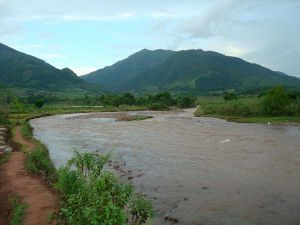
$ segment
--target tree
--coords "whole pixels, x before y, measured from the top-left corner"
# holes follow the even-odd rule
[[[38,100],[34,103],[37,108],[42,108],[44,104],[44,102],[41,98],[40,100]]]
[[[195,106],[196,98],[194,96],[182,95],[184,96],[179,96],[176,98],[177,106],[180,108],[190,108]]]
[[[135,100],[136,102],[134,95],[130,93],[126,93],[122,96],[121,97],[121,104],[127,105],[131,105],[135,104]]]
[[[20,125],[20,114],[23,110],[24,107],[22,103],[18,97],[14,97],[12,102],[13,104],[13,108],[16,110],[17,114],[17,120],[16,124],[19,125]]]
[[[262,101],[262,106],[264,115],[278,116],[286,114],[286,109],[290,102],[290,100],[287,91],[282,86],[278,86],[273,88],[267,92]]]
[[[223,98],[224,98],[225,101],[237,100],[238,98],[238,96],[233,92],[228,92],[230,93],[226,93]]]

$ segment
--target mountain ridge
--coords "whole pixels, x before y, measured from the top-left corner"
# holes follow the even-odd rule
[[[251,63],[237,57],[229,56],[213,51],[206,51],[199,49],[183,50],[179,51],[163,50],[152,50],[144,49],[108,67],[103,68],[83,76],[81,78],[92,83],[100,83],[110,91],[117,92],[156,92],[160,91],[183,92],[195,93],[196,94],[234,89],[238,91],[245,91],[257,88],[261,88],[279,85],[284,85],[294,87],[300,87],[300,79],[285,74],[281,72],[274,71],[255,63]],[[158,52],[165,57],[161,61],[153,63],[151,61]],[[149,60],[147,62],[143,61],[143,64],[138,64],[140,55]],[[151,67],[142,68],[146,63],[150,63]],[[124,65],[131,68],[132,70],[123,69]],[[109,79],[116,83],[107,83]],[[122,76],[122,79],[114,79]],[[146,55],[152,55],[148,58]],[[114,71],[109,73],[106,71]],[[134,71],[135,67],[138,70]]]
[[[69,68],[65,68],[61,70],[56,68],[50,64],[43,60],[25,53],[21,52],[10,47],[0,43],[0,84],[5,86],[11,88],[53,91],[63,92],[67,90],[86,90],[90,89],[93,85],[87,83],[81,79]]]

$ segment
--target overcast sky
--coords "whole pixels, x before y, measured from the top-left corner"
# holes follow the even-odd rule
[[[174,50],[193,49],[213,50],[228,55],[236,56],[289,74],[300,77],[300,0],[141,0],[18,0],[0,0],[0,42],[24,52],[40,58],[59,68],[68,67],[81,75],[114,63],[144,48],[153,49],[161,48]]]

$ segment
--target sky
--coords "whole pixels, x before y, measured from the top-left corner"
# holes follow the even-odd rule
[[[142,49],[167,49],[174,50],[197,49],[216,51],[227,55],[239,57],[251,62],[260,64],[277,71],[300,77],[300,0],[43,0],[0,0],[0,42],[18,50],[42,59],[58,68],[68,67],[80,75],[108,66]]]

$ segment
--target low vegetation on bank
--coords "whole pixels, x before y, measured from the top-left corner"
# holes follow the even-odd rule
[[[57,189],[61,193],[63,198],[61,204],[60,212],[59,216],[69,224],[132,224],[136,225],[143,224],[153,215],[151,204],[146,200],[134,193],[132,186],[128,184],[121,184],[118,180],[112,173],[103,169],[106,163],[109,159],[109,154],[101,154],[83,153],[75,152],[74,156],[65,167],[61,168],[58,172],[58,181],[55,185]]]
[[[240,97],[233,93],[224,95],[224,99],[218,98],[213,98],[209,100],[205,99],[198,102],[200,105],[195,113],[196,116],[209,116],[218,117],[241,122],[300,122],[300,92],[290,92],[281,87],[275,87],[264,93],[258,96],[244,97]]]

